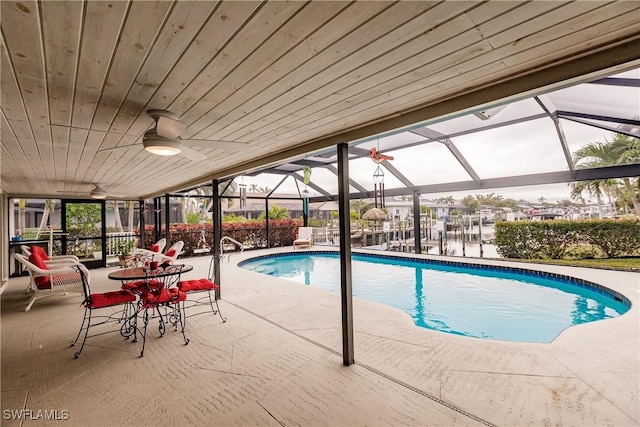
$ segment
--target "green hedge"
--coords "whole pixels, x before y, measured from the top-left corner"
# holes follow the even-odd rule
[[[180,224],[170,224],[171,243],[167,243],[165,250],[173,243],[179,240],[184,241],[183,256],[192,256],[197,249],[204,249],[205,243],[210,246],[213,240],[213,223],[197,224]],[[222,234],[240,242],[250,247],[259,248],[267,246],[266,224],[264,220],[249,221],[222,222]],[[291,246],[302,223],[299,219],[269,220],[269,247],[286,246]],[[145,225],[145,247],[149,248],[155,242],[153,225]],[[161,228],[161,237],[165,232],[164,227]]]
[[[498,222],[495,226],[495,243],[498,252],[502,257],[509,258],[537,259],[541,258],[562,259],[570,252],[575,253],[575,246],[591,246],[598,249],[607,257],[611,258],[638,255],[640,248],[640,220],[628,220],[585,220],[575,221],[563,220],[508,222]]]

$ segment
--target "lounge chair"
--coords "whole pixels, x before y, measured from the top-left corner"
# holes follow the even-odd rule
[[[309,249],[313,244],[313,236],[312,227],[300,227],[298,230],[298,237],[294,240],[293,245],[294,250],[300,246],[305,246]]]
[[[80,263],[78,256],[68,255],[49,256],[41,247],[34,245],[30,247],[26,245],[21,245],[21,251],[27,260],[31,257],[32,253],[36,253],[49,268],[61,268],[67,265],[74,265]],[[27,286],[25,293],[28,293],[37,288],[33,282],[34,276],[30,274],[30,282]]]
[[[163,250],[166,245],[166,238],[162,238],[155,243],[151,245],[150,249],[137,248],[132,251],[133,256],[140,255],[145,256],[149,258],[153,258],[155,254],[156,255],[161,254]],[[160,257],[157,258],[160,259]]]
[[[170,264],[175,261],[182,252],[183,246],[184,246],[184,242],[180,240],[175,243],[164,253],[159,255],[161,263],[165,263]]]
[[[21,254],[13,254],[17,260],[23,264],[28,271],[30,276],[30,282],[34,293],[26,306],[25,311],[29,311],[36,300],[49,296],[59,294],[66,294],[72,291],[82,292],[83,286],[80,271],[88,278],[89,274],[88,270],[80,263],[76,264],[64,264],[48,266],[40,256],[34,253],[28,258]]]

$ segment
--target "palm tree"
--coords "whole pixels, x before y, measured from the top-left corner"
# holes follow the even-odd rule
[[[610,180],[596,180],[582,181],[568,184],[571,188],[571,194],[570,192],[571,199],[578,201],[583,200],[582,194],[586,193],[591,196],[595,196],[597,201],[599,216],[601,219],[603,216],[603,211],[602,207],[603,203],[603,195],[610,194],[610,188],[612,184],[615,184],[615,180],[608,179]]]
[[[124,205],[128,210],[128,231],[133,233],[134,229],[134,205],[135,205],[134,201],[130,200],[125,200]]]
[[[455,201],[452,196],[449,196],[445,197],[441,197],[437,199],[437,203],[440,205],[450,206],[454,204],[456,202]]]
[[[184,197],[180,197],[179,200],[179,208],[178,208],[180,213],[178,218],[178,222],[181,223],[187,223],[187,213],[189,201],[188,198]]]
[[[472,195],[466,195],[461,201],[462,204],[467,207],[468,211],[472,214],[480,210],[481,206],[480,203],[477,198]]]
[[[201,215],[203,215],[210,210],[213,203],[210,191],[205,191],[203,187],[199,187],[194,190],[198,201],[197,205]],[[227,199],[227,204],[230,209],[233,205],[233,198],[230,198],[238,191],[238,185],[235,181],[231,181],[228,186],[226,182],[218,184],[219,197]]]
[[[45,202],[42,219],[41,220],[39,228],[37,233],[36,238],[39,238],[40,235],[46,227],[50,213],[54,209],[55,205],[55,201],[52,199],[46,199]]]
[[[634,163],[640,161],[640,140],[621,134],[615,134],[612,140],[606,140],[603,142],[591,142],[574,152],[573,156],[574,162],[578,168],[611,166],[621,164]],[[630,178],[626,177],[622,179],[628,197],[632,202],[636,215],[640,215],[640,200],[633,187],[632,180],[638,180],[638,177]]]
[[[20,234],[20,235],[24,236],[26,224],[26,208],[27,200],[25,199],[19,199],[18,208],[19,206],[18,215],[18,230]]]
[[[256,184],[249,184],[249,191],[252,192],[257,192],[258,190],[258,185]]]
[[[359,220],[365,212],[370,209],[370,204],[360,199],[356,199],[358,200],[352,200],[350,204],[350,208],[357,213],[358,217]]]
[[[119,209],[119,203],[116,199],[113,202],[113,207],[115,220],[115,224],[121,234],[123,231],[122,223],[121,221]]]
[[[226,195],[228,208],[231,208],[233,205],[233,200],[230,196],[234,195],[238,190],[238,184],[234,181],[230,181],[232,182],[228,185],[226,190],[221,194],[220,195],[221,197],[225,197]],[[220,185],[219,183],[219,191],[223,190],[226,185],[226,182],[223,186],[222,182]]]
[[[287,208],[285,207],[281,207],[277,205],[274,204],[269,210],[269,219],[272,220],[282,219],[289,218],[289,213]],[[261,220],[265,219],[265,212],[263,211],[259,217],[258,219]]]
[[[640,162],[640,139],[621,134],[615,134],[612,141],[613,149],[619,156],[618,161],[619,164],[627,164]],[[626,193],[625,197],[630,199],[634,207],[636,215],[640,215],[640,200],[638,196],[639,193],[634,189],[634,185],[631,178],[626,177],[622,179]],[[636,186],[640,185],[640,180],[639,176],[634,178]]]

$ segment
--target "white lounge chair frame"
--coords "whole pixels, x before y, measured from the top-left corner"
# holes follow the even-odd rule
[[[76,264],[57,265],[53,266],[49,269],[41,269],[28,260],[23,254],[15,254],[16,259],[23,264],[28,271],[30,276],[32,289],[34,292],[27,305],[24,311],[29,311],[36,300],[58,294],[66,294],[71,291],[82,293],[82,278],[78,270],[81,269],[85,277],[89,278],[89,272],[84,265],[80,263]],[[48,277],[50,278],[51,284],[51,289],[42,289],[38,288],[35,282],[35,278],[40,277]]]
[[[313,245],[313,231],[312,227],[299,227],[298,232],[298,237],[294,240],[293,245],[294,250],[302,246],[309,248]]]

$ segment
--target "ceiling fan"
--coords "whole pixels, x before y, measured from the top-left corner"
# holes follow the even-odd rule
[[[89,196],[94,199],[104,199],[108,196],[117,197],[109,194],[100,184],[96,183],[91,183],[90,185],[93,185],[94,188],[88,192],[88,197]],[[87,193],[83,191],[57,190],[57,194],[63,195],[66,194],[74,196],[80,196]],[[81,184],[84,185],[88,185],[90,184]]]
[[[247,145],[247,143],[234,141],[208,140],[184,139],[180,136],[187,126],[184,122],[180,121],[174,113],[164,110],[148,110],[147,114],[155,120],[155,126],[145,132],[142,138],[142,146],[149,152],[157,155],[168,156],[180,154],[192,160],[199,161],[208,158],[203,154],[186,146],[185,144],[204,147],[236,145]],[[129,147],[132,145],[102,149],[97,151],[106,151]]]

